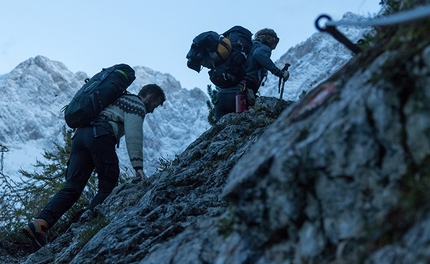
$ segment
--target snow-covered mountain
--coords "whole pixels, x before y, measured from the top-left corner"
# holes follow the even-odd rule
[[[18,175],[17,169],[34,170],[32,164],[36,164],[36,159],[42,159],[41,155],[44,149],[49,149],[53,147],[53,142],[62,142],[61,130],[65,123],[61,108],[68,103],[75,93],[82,85],[87,74],[80,72],[75,74],[69,71],[65,65],[41,56],[37,56],[21,63],[10,73],[0,76],[0,90],[3,96],[0,106],[0,144],[6,147],[9,151],[4,153],[3,170],[5,174],[13,177]],[[152,114],[147,114],[144,126],[145,140],[144,149],[146,172],[148,176],[156,170],[158,160],[161,156],[170,160],[175,154],[181,151],[198,136],[209,127],[207,120],[208,110],[206,104],[207,96],[199,89],[187,90],[180,87],[180,83],[168,74],[164,74],[142,66],[135,66],[136,74],[136,79],[128,90],[133,93],[137,93],[142,86],[149,83],[158,83],[165,91],[167,99],[165,103]],[[118,153],[123,170],[131,169],[124,142],[120,142]]]
[[[89,77],[86,72],[71,73],[63,63],[51,60],[42,56],[37,56],[21,63],[9,73],[0,76],[0,90],[3,96],[0,106],[0,144],[6,147],[8,151],[4,153],[2,171],[7,175],[14,177],[19,176],[17,169],[33,170],[36,159],[42,159],[41,154],[43,150],[52,148],[54,142],[62,142],[61,129],[65,124],[63,116],[60,110],[73,96],[82,85],[85,78]],[[189,90],[182,88],[177,80],[169,74],[164,74],[143,66],[134,66],[137,79],[128,90],[136,94],[140,87],[148,83],[156,83],[165,89],[167,98],[163,107],[156,110],[154,114],[147,115],[144,126],[145,141],[144,148],[146,174],[150,175],[156,171],[158,160],[162,157],[169,160],[183,150],[209,127],[207,120],[208,110],[206,106],[207,95],[203,92],[205,88]],[[302,91],[309,91],[341,67],[352,57],[352,53],[326,33],[317,32],[305,41],[289,49],[276,63],[280,68],[289,61],[291,77],[285,85],[283,99],[297,100]],[[265,86],[260,89],[261,95],[278,97],[278,79],[269,73]],[[354,42],[368,32],[367,28],[339,27],[338,29]],[[118,153],[123,171],[130,168],[124,142],[120,142]],[[366,18],[348,12],[343,18],[347,20],[362,20]],[[111,65],[101,65],[107,67]]]
[[[304,41],[291,48],[274,63],[281,69],[287,62],[291,64],[289,69],[290,73],[290,79],[285,83],[283,98],[296,101],[303,92],[306,92],[314,88],[320,83],[335,72],[349,61],[354,54],[343,45],[337,41],[329,33],[324,33],[316,32]],[[340,26],[336,28],[354,44],[365,35],[371,32],[371,28],[367,27],[351,26]],[[278,79],[276,76],[269,74],[265,87],[260,88],[260,93],[265,96],[271,96],[279,98],[278,87]],[[343,16],[342,20],[359,22],[368,20],[369,19],[349,12]]]

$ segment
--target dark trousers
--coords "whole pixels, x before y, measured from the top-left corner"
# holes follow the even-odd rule
[[[235,113],[236,111],[236,94],[240,91],[241,87],[237,86],[239,87],[217,89],[217,98],[214,105],[215,115],[215,120],[216,122],[223,116],[229,113]]]
[[[50,201],[43,209],[37,218],[43,219],[48,223],[50,227],[54,225],[63,214],[78,200],[86,185],[95,167],[98,177],[98,192],[90,204],[90,209],[92,209],[97,205],[102,203],[112,191],[117,184],[119,175],[119,164],[117,155],[115,150],[116,140],[114,136],[109,132],[101,133],[96,138],[94,135],[94,127],[84,127],[77,130],[72,140],[71,151],[66,173],[66,182],[64,186]]]

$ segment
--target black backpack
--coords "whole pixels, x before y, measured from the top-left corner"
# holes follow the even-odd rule
[[[96,74],[91,78],[85,80],[85,84],[79,89],[69,104],[63,108],[66,123],[71,128],[76,128],[91,125],[97,118],[100,112],[107,106],[112,103],[118,98],[127,92],[126,90],[135,79],[135,72],[128,64],[118,64],[111,67],[102,69],[102,71]]]
[[[226,88],[236,86],[241,81],[245,78],[245,72],[243,66],[249,53],[252,46],[252,33],[248,30],[240,26],[235,26],[230,29],[221,35],[227,37],[230,41],[232,46],[232,50],[230,55],[228,59],[218,64],[208,72],[211,82],[217,86],[221,88]]]
[[[187,55],[187,66],[199,72],[202,66],[210,69],[208,73],[212,83],[221,88],[226,88],[236,86],[245,76],[243,65],[252,46],[252,33],[247,29],[241,26],[234,26],[227,31],[220,35],[213,31],[205,32],[199,35],[194,39],[190,50]],[[218,56],[213,56],[212,54],[222,53],[223,47],[227,45],[223,43],[229,43],[231,50],[228,57]]]

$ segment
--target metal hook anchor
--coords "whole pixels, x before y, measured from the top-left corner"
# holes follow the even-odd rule
[[[333,19],[329,16],[325,14],[323,14],[318,17],[315,22],[315,27],[321,32],[326,32],[330,34],[338,41],[344,45],[349,49],[356,54],[357,54],[361,52],[361,50],[357,45],[353,43],[340,32],[337,30],[335,26],[330,26],[320,27],[319,23],[321,19],[326,19],[330,21]]]

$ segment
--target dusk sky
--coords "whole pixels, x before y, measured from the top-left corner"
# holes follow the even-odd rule
[[[198,73],[186,67],[186,56],[194,37],[202,32],[211,30],[221,33],[235,25],[241,25],[247,28],[253,33],[263,28],[273,28],[281,39],[277,49],[272,52],[272,60],[276,60],[290,48],[305,40],[317,31],[314,26],[315,19],[322,14],[328,14],[335,20],[340,20],[345,12],[351,12],[368,17],[375,15],[380,9],[379,0],[268,0],[228,1],[224,0],[214,1],[192,0],[183,1],[165,0],[129,0],[125,1],[101,0],[81,0],[69,1],[47,0],[0,1],[0,74],[8,73],[20,63],[30,58],[41,55],[53,60],[62,62],[72,72],[83,71],[91,76],[103,68],[118,63],[127,63],[133,66],[145,66],[163,73],[169,73],[181,83],[182,87],[190,89],[196,87],[205,89],[209,81],[206,69]]]

